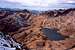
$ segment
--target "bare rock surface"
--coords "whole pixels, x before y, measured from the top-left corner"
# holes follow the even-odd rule
[[[7,15],[7,17],[1,18],[0,21],[0,31],[5,32],[6,32],[14,39],[19,43],[21,43],[22,47],[22,50],[26,49],[27,50],[74,50],[75,46],[75,9],[67,9],[69,10],[52,11],[48,12],[50,11],[45,11],[47,12],[43,13],[36,15],[35,14],[31,15],[33,14],[29,11],[24,10],[23,12],[15,12],[15,13],[11,15]],[[44,28],[48,28],[46,29],[42,31],[40,31]]]
[[[8,35],[4,35],[4,33],[0,32],[0,50],[14,50],[21,49],[21,44],[20,44],[16,42]]]

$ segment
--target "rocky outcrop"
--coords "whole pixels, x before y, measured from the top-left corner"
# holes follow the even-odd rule
[[[33,14],[29,11],[28,10],[24,10],[19,12],[16,12],[10,15],[5,16],[5,17],[0,19],[0,31],[5,32],[7,32],[13,39],[19,43],[21,43],[22,47],[22,49],[31,50],[31,49],[34,50],[32,49],[37,50],[70,50],[74,48],[75,48],[75,14],[74,16],[75,12],[75,9],[70,9],[66,10],[62,10],[46,11],[45,13],[37,14],[38,15]],[[2,16],[4,16],[3,14]]]
[[[69,9],[62,9],[51,11],[52,10],[42,12],[41,15],[45,15],[49,17],[55,17],[62,16],[66,16],[66,15],[70,16],[74,15],[75,8],[71,8]]]
[[[2,19],[0,19],[0,30],[5,32],[13,32],[13,31],[17,31],[20,27],[27,27],[30,26],[30,23],[28,19],[29,19],[29,17],[32,15],[29,12],[22,13],[20,12],[20,13],[17,13],[17,12],[14,13],[10,15],[9,14],[7,14],[7,12],[5,14],[7,14],[7,15],[3,15],[4,13],[3,12],[1,17]],[[2,17],[4,17],[3,19]],[[4,17],[5,16],[5,17]]]
[[[9,35],[5,35],[5,33],[1,32],[0,33],[0,50],[15,50],[19,49],[20,50],[21,49],[21,45],[13,40]]]

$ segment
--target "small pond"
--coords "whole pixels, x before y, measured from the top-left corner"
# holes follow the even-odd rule
[[[40,30],[44,33],[44,34],[47,38],[48,36],[48,39],[53,40],[57,40],[55,41],[60,40],[64,40],[65,38],[65,37],[56,31],[56,30],[48,28],[44,28]]]

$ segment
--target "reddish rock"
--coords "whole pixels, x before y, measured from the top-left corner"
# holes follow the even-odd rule
[[[75,18],[74,13],[75,13],[74,9],[69,9],[62,12],[59,11],[57,12],[56,11],[56,15],[55,13],[54,11],[48,12],[50,13],[46,12],[44,12],[48,14],[46,14],[39,15],[41,14],[36,15],[32,15],[32,13],[26,12],[17,12],[11,15],[7,15],[9,16],[3,18],[3,19],[0,20],[0,31],[1,31],[9,33],[10,36],[18,42],[22,44],[24,49],[28,49],[26,50],[31,49],[37,50],[35,49],[40,50],[63,50],[72,49],[73,46],[75,46],[75,37],[74,39],[75,35],[74,37],[75,33]],[[42,31],[40,30],[43,28],[47,28],[54,29],[54,28],[58,29],[57,32],[63,36],[64,36],[64,38],[66,39],[61,40],[61,39],[58,41],[48,39],[48,37],[44,35]],[[57,14],[57,17],[49,18],[48,19],[48,15],[50,16],[54,16],[54,14],[55,14],[55,17]],[[66,35],[68,37],[65,38]],[[61,13],[57,13],[59,12]],[[72,14],[74,15],[71,15]]]

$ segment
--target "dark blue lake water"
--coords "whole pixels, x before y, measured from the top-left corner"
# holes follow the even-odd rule
[[[43,32],[46,37],[48,37],[48,39],[53,40],[57,40],[55,41],[60,40],[64,40],[64,36],[61,35],[55,30],[47,28],[43,28],[41,31]]]

